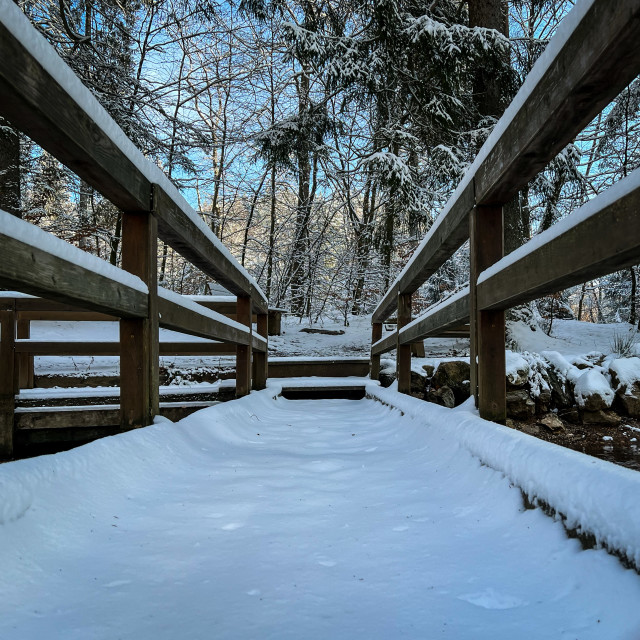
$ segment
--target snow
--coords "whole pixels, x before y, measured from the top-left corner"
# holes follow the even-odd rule
[[[577,402],[580,407],[584,407],[585,403],[589,396],[598,395],[604,400],[606,407],[610,407],[614,399],[615,395],[604,375],[596,369],[587,369],[576,379],[574,394]]]
[[[534,237],[526,243],[491,266],[480,274],[478,278],[478,285],[494,275],[537,250],[542,246],[563,235],[572,233],[576,227],[633,191],[640,188],[640,169],[636,169],[628,176],[615,184],[567,216],[556,223],[550,228]]]
[[[634,384],[640,380],[640,358],[635,357],[629,358],[618,358],[609,363],[609,370],[614,374],[618,382],[617,390],[625,389],[625,393],[629,394],[632,392]]]
[[[505,356],[505,360],[506,378],[511,384],[515,384],[521,376],[519,372],[529,372],[529,362],[521,355],[506,349]]]
[[[5,212],[0,209],[0,235],[9,237],[76,265],[148,295],[148,289],[141,279],[124,270],[118,268],[105,261],[82,250],[31,224]]]
[[[390,405],[372,400],[290,401],[274,397],[275,388],[201,411],[174,425],[163,419],[157,425],[97,441],[73,451],[0,465],[0,566],[0,636],[5,640],[147,639],[272,638],[433,638],[472,639],[633,638],[640,632],[640,578],[602,550],[583,551],[576,540],[568,539],[561,525],[538,510],[525,510],[517,484],[559,506],[566,497],[568,517],[588,521],[605,537],[636,552],[640,535],[637,502],[639,475],[485,422],[466,411],[434,407],[425,415],[424,403],[369,384],[367,391]]]
[[[171,198],[207,239],[226,259],[237,267],[247,279],[250,285],[262,298],[266,299],[257,283],[239,264],[229,251],[187,202],[160,168],[145,158],[91,93],[57,53],[36,30],[18,7],[9,0],[0,0],[0,21],[31,54],[35,59],[71,97],[79,106],[114,143],[151,184],[158,184]]]

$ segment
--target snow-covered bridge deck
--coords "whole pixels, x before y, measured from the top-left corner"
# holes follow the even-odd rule
[[[202,411],[177,424],[163,424],[101,440],[65,453],[0,466],[0,567],[0,635],[4,640],[51,639],[370,638],[605,638],[640,638],[640,577],[603,550],[584,551],[577,540],[568,538],[562,525],[535,509],[525,509],[518,484],[564,506],[576,523],[582,520],[604,539],[638,559],[640,520],[637,503],[640,475],[482,421],[463,409],[450,411],[368,385],[368,392],[403,411],[373,399],[294,401],[274,397],[278,387]]]

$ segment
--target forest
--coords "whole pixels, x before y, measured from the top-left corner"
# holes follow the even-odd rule
[[[228,2],[203,0],[17,0],[18,5],[87,86],[134,143],[167,174],[218,237],[257,280],[272,304],[313,323],[328,317],[348,323],[351,315],[368,314],[417,246],[573,3],[569,0],[259,0]],[[510,252],[640,166],[640,79],[634,81],[505,208],[505,252]],[[120,258],[121,213],[101,195],[23,135],[0,120],[0,207],[118,266]],[[632,267],[533,304],[521,312],[551,325],[555,316],[596,322],[639,322],[638,267]],[[458,290],[468,279],[468,248],[464,245],[413,298],[416,313]],[[207,277],[163,244],[157,257],[160,284],[182,294],[206,293]]]

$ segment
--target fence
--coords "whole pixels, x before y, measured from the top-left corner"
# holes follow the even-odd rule
[[[640,0],[581,0],[565,19],[507,111],[497,125],[435,223],[410,260],[379,303],[373,315],[371,359],[371,376],[378,377],[381,353],[397,349],[398,390],[410,392],[410,343],[470,323],[471,387],[482,417],[503,423],[506,419],[505,361],[505,309],[640,262],[640,175],[637,171],[513,253],[503,258],[503,206],[523,187],[611,101],[640,72]],[[430,309],[420,317],[411,321],[411,295],[468,239],[470,243],[470,288]],[[398,330],[382,339],[382,322],[397,308]]]
[[[75,172],[122,211],[122,270],[106,263],[5,212],[0,212],[0,286],[76,307],[120,318],[120,422],[122,430],[147,425],[158,412],[159,326],[236,346],[236,394],[241,397],[251,390],[252,354],[254,367],[253,388],[264,388],[267,374],[267,300],[259,288],[155,165],[146,160],[78,79],[37,32],[11,0],[0,0],[0,115]],[[157,286],[158,237],[237,297],[237,322]],[[6,301],[0,308],[1,343],[0,350],[0,456],[10,456],[13,448],[13,415],[17,383],[13,363],[16,356],[16,306]],[[252,331],[251,320],[254,308],[257,315],[257,334]]]

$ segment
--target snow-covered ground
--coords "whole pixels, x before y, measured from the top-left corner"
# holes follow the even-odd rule
[[[516,445],[529,437],[483,422],[466,411],[434,407],[429,416],[417,411],[418,399],[401,398],[403,413],[373,400],[286,401],[269,390],[199,412],[175,425],[167,423],[101,440],[69,452],[0,465],[0,636],[4,640],[73,639],[348,638],[557,639],[632,639],[640,637],[640,577],[602,550],[583,551],[576,540],[567,538],[562,525],[537,510],[524,510],[520,492],[503,473],[482,464],[469,450],[480,429],[515,443],[501,458],[511,461],[507,474],[527,473],[527,454]],[[629,487],[632,471],[618,470],[603,476],[605,485],[619,494]],[[552,464],[546,479],[556,482],[572,470],[572,452],[565,452],[563,465]],[[625,520],[626,533],[633,536],[638,517]],[[558,487],[561,494],[574,495],[569,487]],[[399,395],[383,389],[386,401]],[[593,460],[595,467],[614,466]],[[535,447],[552,447],[536,440]]]

